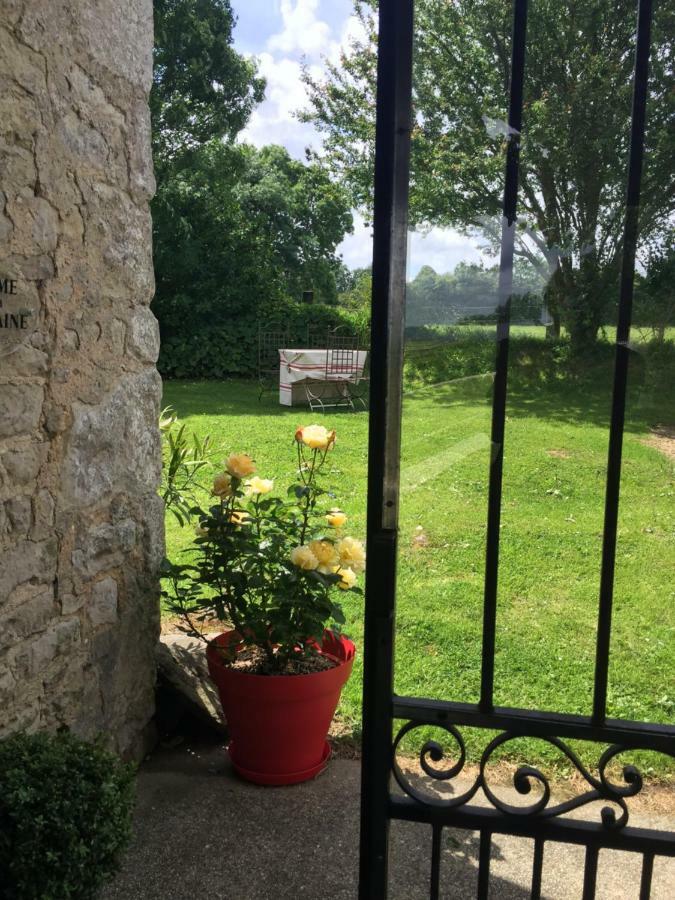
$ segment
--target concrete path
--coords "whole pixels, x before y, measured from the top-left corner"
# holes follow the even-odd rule
[[[359,779],[359,763],[335,759],[323,775],[304,785],[281,788],[258,787],[239,780],[231,770],[223,748],[210,744],[159,751],[141,768],[135,838],[118,879],[102,893],[101,900],[309,900],[354,900],[357,896]],[[393,823],[390,865],[390,900],[421,900],[428,897],[430,829],[413,823]],[[491,865],[491,898],[498,900],[527,900],[532,860],[532,841],[496,836]],[[441,894],[442,898],[475,898],[478,849],[477,834],[445,830]],[[550,900],[580,900],[582,892],[583,849],[546,844],[543,895]],[[638,900],[640,860],[636,855],[601,851],[597,897],[601,900]],[[675,860],[656,861],[653,900],[675,899]],[[631,823],[666,829],[675,826],[664,813],[632,817]]]

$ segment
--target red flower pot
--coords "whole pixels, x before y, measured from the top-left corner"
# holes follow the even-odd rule
[[[351,673],[355,651],[354,644],[348,639],[325,631],[321,652],[339,662],[332,668],[310,674],[294,675],[255,675],[233,669],[224,664],[217,648],[226,647],[238,641],[238,635],[230,630],[218,636],[207,646],[207,658],[210,675],[218,689],[231,738],[228,751],[235,769],[241,776],[256,783],[276,785],[297,783],[313,778],[325,768],[331,752],[326,738],[343,687]]]

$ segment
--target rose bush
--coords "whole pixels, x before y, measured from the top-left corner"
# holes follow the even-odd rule
[[[163,594],[171,610],[185,619],[191,632],[200,634],[199,621],[216,617],[236,630],[243,644],[257,646],[265,653],[271,671],[283,669],[290,658],[315,654],[327,627],[337,633],[345,620],[337,597],[341,591],[361,592],[356,580],[365,567],[365,550],[362,542],[341,532],[348,519],[338,507],[324,508],[322,502],[328,492],[319,485],[328,455],[336,444],[336,433],[316,424],[296,429],[295,438],[299,476],[284,498],[274,495],[274,481],[257,476],[254,460],[243,452],[230,455],[225,464],[225,470],[214,478],[212,489],[214,504],[206,510],[196,506],[192,511],[199,521],[194,542],[195,561],[186,565],[166,564],[169,587]]]

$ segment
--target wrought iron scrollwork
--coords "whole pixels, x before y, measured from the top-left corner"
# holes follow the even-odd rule
[[[513,775],[513,785],[518,794],[526,797],[537,784],[541,792],[534,802],[520,806],[509,803],[499,797],[490,786],[488,778],[488,767],[494,752],[505,743],[529,736],[524,734],[505,731],[491,740],[482,754],[478,774],[467,788],[452,796],[432,795],[419,788],[409,774],[402,770],[397,757],[401,740],[413,730],[428,725],[415,721],[402,726],[393,743],[392,770],[397,783],[406,794],[422,804],[450,809],[464,806],[481,790],[491,805],[506,816],[553,818],[598,801],[612,804],[601,807],[600,816],[603,826],[608,829],[621,829],[628,823],[629,814],[626,799],[637,795],[643,789],[643,777],[634,765],[625,765],[622,771],[624,784],[614,783],[610,778],[607,767],[620,753],[641,749],[634,746],[612,745],[603,752],[598,762],[598,776],[591,773],[566,743],[556,736],[532,736],[555,747],[568,759],[591,788],[577,796],[561,802],[552,802],[551,780],[538,768],[527,765],[520,766]],[[443,730],[452,737],[458,751],[450,757],[457,760],[450,765],[438,766],[448,758],[442,744],[428,739],[419,750],[419,763],[423,772],[435,783],[451,782],[464,771],[466,762],[466,747],[464,739],[458,728],[451,723],[427,723]]]

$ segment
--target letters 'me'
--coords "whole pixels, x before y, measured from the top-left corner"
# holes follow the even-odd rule
[[[7,278],[0,278],[0,294],[12,295],[16,295],[17,291],[17,284],[16,280]]]

